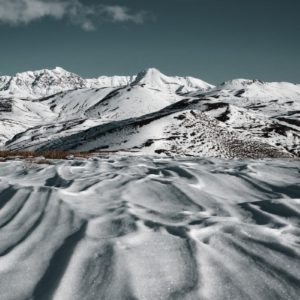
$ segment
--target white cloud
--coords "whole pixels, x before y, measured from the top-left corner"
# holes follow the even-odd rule
[[[119,6],[114,5],[116,6],[105,6],[103,7],[103,11],[107,13],[109,17],[111,17],[113,22],[125,22],[129,21],[140,24],[143,23],[145,18],[147,14],[144,11],[133,14],[130,11],[127,7]]]
[[[113,23],[132,22],[138,24],[142,24],[148,15],[143,11],[137,12],[133,12],[127,7],[115,5],[98,5],[90,6],[82,4],[79,0],[0,0],[0,23],[4,23],[13,25],[26,24],[45,17],[50,17],[56,19],[68,19],[73,24],[78,25],[83,29],[89,31],[95,29],[97,22],[115,22]]]
[[[60,19],[65,15],[66,11],[67,2],[63,1],[55,1],[49,2],[37,0],[0,0],[0,20],[5,23],[15,24],[24,23],[28,23],[35,20],[46,16],[50,16],[55,18]]]

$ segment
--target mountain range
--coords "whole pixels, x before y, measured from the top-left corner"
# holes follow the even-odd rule
[[[62,150],[116,152],[138,155],[201,156],[228,158],[249,158],[282,157],[291,158],[300,156],[300,85],[284,82],[263,82],[259,80],[240,79],[230,80],[215,86],[200,79],[189,77],[172,77],[162,74],[159,70],[152,68],[143,71],[134,76],[103,76],[92,79],[85,79],[59,67],[52,70],[29,71],[10,76],[0,76],[0,150]]]

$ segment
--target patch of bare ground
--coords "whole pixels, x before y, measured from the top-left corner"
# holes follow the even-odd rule
[[[16,158],[30,160],[34,160],[36,164],[40,161],[42,162],[49,159],[68,159],[74,157],[78,157],[87,158],[92,156],[97,153],[91,152],[80,152],[60,151],[0,151],[0,161],[3,161]]]

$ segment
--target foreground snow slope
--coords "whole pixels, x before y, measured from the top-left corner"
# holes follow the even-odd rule
[[[292,161],[232,161],[210,160],[179,160],[111,157],[99,159],[60,161],[48,166],[21,161],[0,162],[0,288],[1,300],[49,299],[64,300],[182,299],[199,299],[216,300],[247,299],[251,300],[272,299],[298,300],[300,292],[300,205],[299,165]]]

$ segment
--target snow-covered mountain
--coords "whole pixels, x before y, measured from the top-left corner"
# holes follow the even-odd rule
[[[176,90],[182,90],[186,92],[201,90],[207,90],[213,87],[213,86],[199,79],[191,77],[170,77],[163,74],[156,69],[152,68],[145,70],[134,76],[103,76],[93,79],[83,79],[78,75],[67,71],[57,66],[55,69],[51,70],[45,69],[41,70],[18,73],[14,76],[0,76],[0,96],[7,96],[11,95],[23,98],[36,99],[52,95],[64,91],[85,88],[98,88],[111,87],[116,88],[132,84],[133,85],[147,85],[152,88]]]
[[[224,157],[287,157],[300,156],[300,86],[292,83],[267,83],[257,80],[236,79],[214,86],[196,78],[188,77],[169,77],[153,67],[132,76],[116,76],[110,77],[102,76],[95,79],[86,79],[57,67],[53,70],[47,70],[19,73],[14,76],[0,76],[0,148],[12,150],[48,150],[46,149],[121,151],[128,153],[166,155],[186,155]]]
[[[158,70],[154,68],[150,68],[141,72],[137,75],[135,79],[132,83],[135,85],[137,84],[142,85],[146,85],[155,89],[164,89],[168,90],[172,92],[179,92],[184,93],[182,92],[201,91],[211,90],[214,86],[207,83],[199,79],[191,77],[177,77],[179,76],[173,77],[167,76],[163,74]]]
[[[299,86],[291,83],[285,82],[265,82],[258,80],[237,79],[229,81],[223,83],[216,88],[216,90],[231,91],[238,91],[238,95],[243,95],[244,97],[262,99],[268,100],[279,99],[292,99],[300,97]]]
[[[54,68],[56,69],[51,70],[43,69],[45,70],[22,72],[23,73],[18,73],[14,76],[8,76],[0,77],[0,82],[3,82],[0,86],[0,90],[2,95],[10,95],[17,96],[23,98],[37,98],[54,94],[63,91],[70,90],[78,88],[82,88],[86,86],[86,81],[79,76],[73,73],[71,73],[59,67]]]

